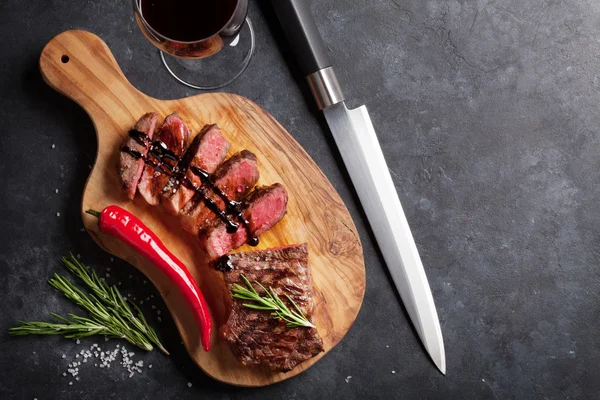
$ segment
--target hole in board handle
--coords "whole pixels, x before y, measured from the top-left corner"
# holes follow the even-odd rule
[[[69,62],[69,56],[67,55],[63,55],[61,58],[62,63],[64,63],[65,64]]]

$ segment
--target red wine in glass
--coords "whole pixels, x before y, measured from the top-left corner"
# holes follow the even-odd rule
[[[144,33],[153,44],[169,54],[179,57],[188,58],[203,58],[215,54],[228,44],[237,36],[245,21],[248,5],[248,0],[134,0],[137,22]]]

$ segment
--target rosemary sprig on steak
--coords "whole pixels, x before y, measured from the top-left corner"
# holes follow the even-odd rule
[[[271,286],[268,291],[264,286],[257,281],[254,282],[265,292],[263,296],[260,295],[245,276],[241,273],[240,278],[246,283],[247,288],[236,283],[233,286],[231,297],[243,300],[253,301],[258,304],[244,303],[243,306],[258,310],[273,311],[272,315],[276,318],[287,322],[287,328],[305,327],[316,328],[305,316],[290,296],[286,295],[285,296],[294,308],[291,310],[286,306]]]

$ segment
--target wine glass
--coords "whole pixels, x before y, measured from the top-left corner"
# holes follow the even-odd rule
[[[135,17],[138,25],[148,40],[159,49],[162,62],[172,76],[180,82],[194,89],[218,89],[231,83],[243,73],[249,64],[255,45],[255,38],[251,20],[247,18],[248,0],[133,0]]]

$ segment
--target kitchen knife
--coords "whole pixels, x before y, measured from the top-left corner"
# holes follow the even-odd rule
[[[422,342],[436,366],[445,375],[446,369],[444,344],[438,317],[430,287],[404,212],[401,205],[367,110],[365,105],[351,111],[345,106],[344,98],[326,49],[307,4],[304,0],[270,0],[298,62],[302,72],[306,78],[319,107],[323,112],[362,205],[391,275],[407,311]]]

